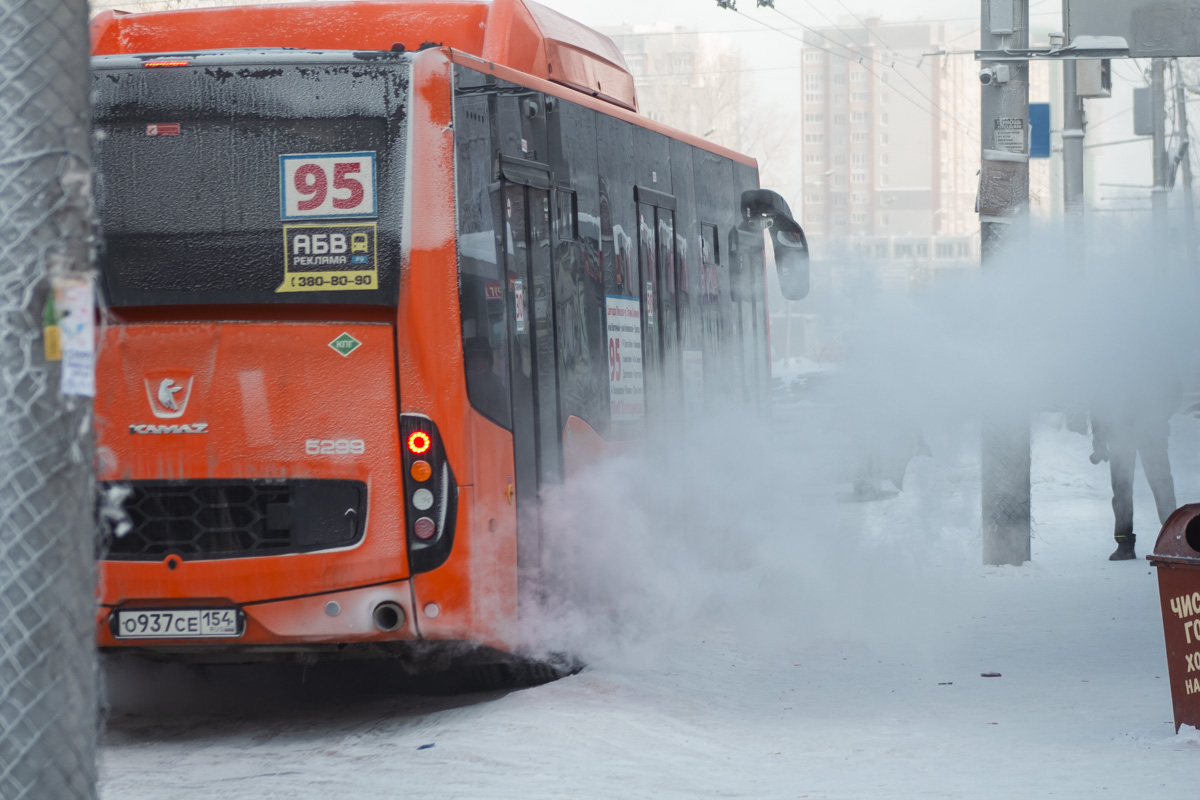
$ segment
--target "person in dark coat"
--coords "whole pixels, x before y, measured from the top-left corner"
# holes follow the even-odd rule
[[[1092,410],[1093,453],[1090,458],[1093,464],[1108,460],[1113,497],[1112,504],[1115,519],[1114,534],[1117,545],[1109,560],[1131,560],[1136,558],[1133,512],[1133,483],[1136,459],[1140,455],[1144,472],[1154,497],[1160,523],[1164,523],[1177,506],[1168,454],[1169,420],[1181,401],[1181,389],[1177,382],[1167,382],[1167,387],[1156,390],[1152,383],[1148,381],[1132,390],[1142,392],[1140,397],[1129,396],[1130,387],[1125,387],[1125,397]]]

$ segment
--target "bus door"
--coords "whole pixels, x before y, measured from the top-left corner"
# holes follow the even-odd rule
[[[741,397],[748,404],[758,404],[764,400],[766,376],[762,362],[762,349],[766,336],[763,301],[760,296],[764,279],[762,274],[764,261],[761,233],[733,230],[729,234],[732,311],[736,341],[733,346],[737,377],[741,384]]]
[[[643,283],[641,287],[646,396],[649,414],[656,415],[660,426],[679,419],[682,406],[681,330],[676,305],[677,294],[680,284],[680,266],[675,247],[674,220],[675,199],[670,195],[639,186],[635,188],[637,198],[639,253]]]
[[[561,480],[561,423],[559,419],[550,232],[551,228],[549,174],[530,162],[512,163],[502,156],[507,297],[510,313],[511,371],[516,501],[518,521],[518,568],[524,579],[535,576],[541,562],[542,541],[538,502],[543,487]]]

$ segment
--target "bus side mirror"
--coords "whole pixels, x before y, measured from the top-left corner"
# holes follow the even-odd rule
[[[778,277],[782,293],[787,300],[799,300],[805,298],[809,291],[809,256],[806,238],[801,227],[792,217],[789,206],[779,194],[773,191],[760,189],[743,192],[741,198],[743,227],[756,231],[768,230],[772,238]]]

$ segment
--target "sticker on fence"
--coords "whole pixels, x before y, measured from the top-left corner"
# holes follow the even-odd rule
[[[95,397],[95,312],[93,283],[90,277],[60,277],[53,280],[55,307],[58,319],[60,351],[62,360],[61,383],[61,394]]]

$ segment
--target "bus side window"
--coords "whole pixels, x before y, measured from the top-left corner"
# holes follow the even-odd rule
[[[507,337],[503,289],[499,280],[485,275],[470,275],[463,272],[460,299],[462,311],[463,339],[463,355],[468,395],[473,406],[493,420],[506,427],[511,427],[506,349]]]
[[[701,260],[704,265],[718,265],[720,262],[719,256],[717,228],[715,224],[703,222],[701,222]]]
[[[512,426],[510,405],[508,328],[502,266],[498,257],[500,222],[500,187],[491,176],[491,138],[487,97],[459,97],[456,118],[457,201],[460,308],[464,365],[468,396],[473,407],[495,422],[507,428]]]
[[[557,234],[559,241],[578,241],[579,237],[578,230],[578,223],[577,200],[575,192],[561,187],[556,190],[556,214]]]

